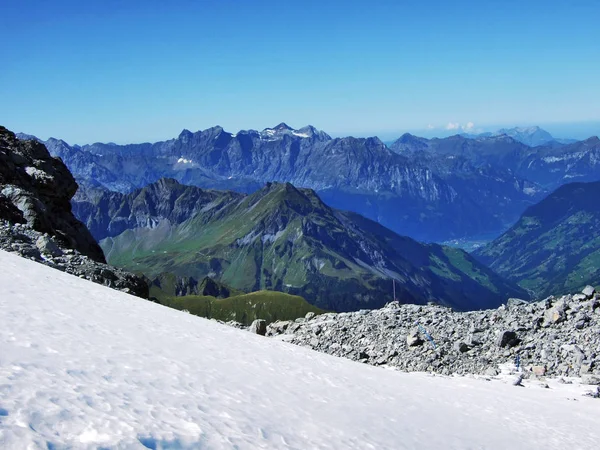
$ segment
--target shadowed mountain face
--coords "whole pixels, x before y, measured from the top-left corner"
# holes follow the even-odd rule
[[[498,306],[511,296],[524,296],[524,292],[503,280],[462,251],[436,245],[425,245],[401,236],[362,216],[329,208],[312,190],[298,189],[288,183],[270,183],[252,195],[218,191],[206,191],[196,187],[181,185],[174,180],[163,180],[130,194],[96,193],[88,198],[78,198],[75,207],[99,240],[109,261],[115,265],[141,271],[150,277],[166,272],[199,280],[207,276],[244,291],[271,289],[300,295],[321,308],[341,311],[380,306],[392,299],[392,278],[396,280],[397,296],[404,302],[424,303],[432,301],[463,310]]]
[[[350,137],[334,139],[311,126],[295,130],[284,124],[260,132],[251,130],[230,134],[218,126],[194,133],[185,130],[175,139],[162,142],[120,146],[98,143],[81,147],[68,145],[62,141],[50,138],[46,143],[53,154],[61,157],[82,184],[126,193],[154,182],[163,177],[171,177],[182,183],[210,189],[229,189],[244,193],[254,192],[267,182],[290,182],[296,186],[314,189],[328,204],[337,208],[357,212],[401,234],[427,241],[433,241],[485,233],[498,233],[515,220],[524,209],[535,201],[541,190],[535,183],[529,183],[502,168],[485,169],[469,162],[460,163],[460,170],[429,158],[416,158],[414,154],[400,155],[390,150],[377,138],[358,139]]]
[[[518,283],[539,298],[549,295],[573,292],[588,284],[600,285],[600,204],[598,200],[600,193],[600,181],[592,183],[573,183],[561,187],[537,204],[529,208],[515,225],[497,239],[475,252],[475,256],[500,274]]]

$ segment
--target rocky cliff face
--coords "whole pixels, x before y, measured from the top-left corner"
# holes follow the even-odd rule
[[[445,374],[474,374],[497,375],[499,367],[519,365],[525,376],[581,376],[584,382],[600,385],[600,297],[590,285],[582,293],[530,303],[514,299],[497,309],[469,312],[457,312],[438,306],[401,305],[394,301],[381,309],[337,314],[329,313],[316,316],[310,312],[304,319],[271,323],[268,327],[267,335],[319,351],[374,365],[385,365],[408,371],[424,371]]]
[[[55,268],[144,298],[148,298],[148,284],[139,277],[107,265],[102,251],[86,227],[72,214],[70,201],[78,187],[72,175],[60,159],[51,157],[45,146],[35,140],[18,140],[12,132],[0,126],[0,249],[12,252]]]
[[[102,251],[89,232],[82,223],[75,218],[71,211],[70,201],[77,190],[78,186],[70,172],[61,160],[52,157],[44,145],[34,140],[26,141],[20,140],[11,132],[0,125],[0,218],[16,223],[26,223],[31,229],[54,236],[62,245],[75,250],[99,262],[105,262]]]
[[[240,200],[245,196],[233,192],[223,191],[204,190],[193,186],[185,186],[172,179],[162,179],[152,184],[128,194],[123,194],[95,188],[83,188],[77,193],[72,202],[74,212],[86,225],[96,240],[100,241],[107,237],[117,236],[128,229],[141,228],[154,228],[160,223],[166,221],[172,224],[180,224],[191,217],[201,212],[207,205],[211,205],[208,211],[219,211],[218,205],[224,205],[236,200]]]

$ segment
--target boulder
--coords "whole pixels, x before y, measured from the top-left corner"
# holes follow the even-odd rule
[[[515,386],[523,386],[522,383],[522,382],[524,378],[523,374],[518,374],[513,380],[512,384]]]
[[[425,341],[421,338],[419,330],[417,328],[413,328],[409,333],[406,339],[406,342],[409,347],[414,347],[422,345]]]
[[[249,331],[252,333],[260,335],[265,336],[267,330],[266,321],[262,319],[255,319],[250,326]]]
[[[517,335],[514,331],[505,330],[500,332],[496,340],[496,346],[503,348],[507,347],[509,348],[514,346],[518,344],[518,340]]]
[[[60,256],[64,253],[62,251],[54,241],[54,240],[49,237],[45,235],[41,235],[36,241],[36,246],[42,254],[54,256]]]
[[[582,294],[586,296],[588,299],[593,297],[595,293],[596,292],[594,287],[589,285],[582,290]]]
[[[532,373],[536,376],[541,377],[545,375],[546,373],[546,366],[542,366],[538,365],[539,366],[533,366],[531,369]]]
[[[463,353],[468,352],[470,349],[469,345],[468,345],[464,342],[459,341],[455,342],[453,347],[456,352]]]
[[[545,312],[543,319],[542,326],[547,327],[552,325],[557,324],[566,320],[566,307],[565,303],[561,301],[556,304]]]
[[[581,377],[581,380],[582,384],[593,385],[600,385],[600,376],[590,375],[586,374]]]

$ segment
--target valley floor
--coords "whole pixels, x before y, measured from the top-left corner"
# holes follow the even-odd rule
[[[600,415],[600,400],[579,396],[569,398],[561,389],[523,388],[496,381],[409,374],[368,366],[252,334],[139,299],[4,252],[0,251],[0,447],[4,449],[39,448],[243,448],[325,448],[395,449],[534,448],[597,448],[600,437],[597,420]]]

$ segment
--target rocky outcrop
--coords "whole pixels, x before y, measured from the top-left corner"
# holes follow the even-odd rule
[[[125,292],[144,298],[148,298],[148,285],[142,278],[122,270],[94,260],[76,250],[60,245],[60,241],[49,235],[32,229],[26,224],[12,223],[0,219],[0,250],[8,251],[73,275]]]
[[[0,218],[13,223],[26,223],[29,229],[50,235],[63,246],[74,250],[98,262],[105,263],[104,256],[101,249],[83,224],[75,218],[71,211],[70,201],[77,190],[78,186],[70,172],[60,159],[52,157],[44,145],[34,140],[25,141],[17,139],[14,134],[0,125]]]
[[[142,278],[107,265],[102,251],[86,227],[72,215],[70,200],[79,188],[69,170],[60,159],[51,157],[45,146],[36,140],[18,140],[12,132],[0,126],[0,249],[14,253],[71,274],[148,299],[148,285]]]
[[[454,312],[448,308],[437,306],[401,305],[394,301],[381,309],[336,314],[330,313],[284,322],[274,322],[267,327],[267,335],[326,353],[374,365],[385,365],[408,371],[425,371],[446,374],[478,374],[495,375],[499,366],[506,364],[518,365],[526,376],[581,376],[584,383],[600,385],[600,295],[588,286],[581,294],[569,295],[558,298],[551,297],[543,301],[532,303],[511,299],[508,304],[497,309],[472,312]]]

